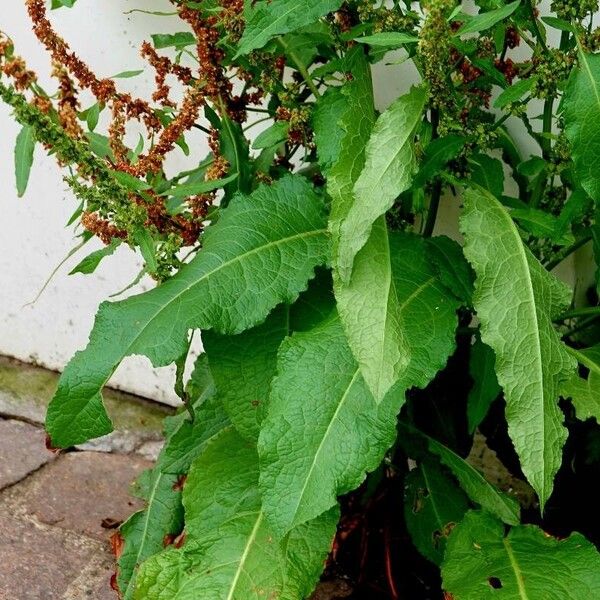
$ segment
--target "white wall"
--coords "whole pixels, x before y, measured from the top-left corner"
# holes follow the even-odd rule
[[[78,204],[64,183],[53,159],[38,147],[26,197],[17,199],[14,186],[13,157],[14,141],[19,129],[10,116],[8,107],[0,104],[0,353],[61,370],[74,352],[85,345],[98,304],[133,280],[141,265],[128,248],[120,248],[114,256],[105,260],[95,274],[68,276],[68,271],[79,259],[75,256],[59,271],[40,298],[33,306],[23,306],[34,298],[51,271],[75,244],[71,231],[65,230],[64,225]],[[140,69],[146,66],[138,54],[140,44],[150,33],[183,30],[183,23],[175,17],[164,18],[135,13],[128,15],[123,12],[136,8],[170,12],[173,6],[166,0],[78,0],[75,9],[61,9],[50,13],[53,22],[75,50],[100,75],[110,75],[126,70]],[[53,89],[47,76],[51,67],[47,55],[33,36],[23,2],[4,0],[0,15],[0,30],[10,33],[18,51],[42,77],[42,83]],[[173,373],[170,368],[153,370],[145,358],[131,357],[126,359],[111,381],[113,386],[171,403],[176,400],[171,390]],[[378,107],[384,107],[417,80],[408,61],[401,67],[380,64],[374,67]],[[208,151],[201,136],[191,134],[192,157],[186,158],[177,148],[168,164],[171,169],[190,168]],[[141,96],[149,97],[153,88],[153,71],[148,68],[144,74],[134,79],[121,80],[121,87]],[[459,203],[447,197],[439,232],[453,233]],[[522,145],[533,152],[535,147],[531,139],[522,139]],[[153,282],[147,281],[129,293],[149,288]],[[91,241],[78,256],[82,257],[93,249]]]
[[[67,276],[68,271],[84,256],[101,245],[95,241],[89,243],[60,270],[34,306],[23,306],[34,298],[55,266],[76,244],[71,230],[63,228],[78,203],[64,182],[53,158],[37,147],[28,189],[24,198],[17,198],[14,183],[13,148],[19,126],[13,122],[8,107],[0,103],[0,353],[35,362],[53,369],[61,370],[74,352],[85,345],[99,303],[131,282],[142,266],[128,248],[120,248],[114,256],[104,260],[95,274]],[[147,66],[138,54],[139,44],[153,32],[179,31],[185,28],[177,17],[165,18],[134,13],[127,16],[124,11],[139,8],[172,12],[172,5],[166,0],[101,0],[79,0],[74,9],[60,9],[49,13],[58,30],[85,61],[100,75],[110,75]],[[24,1],[2,2],[0,29],[12,36],[17,50],[40,75],[42,83],[53,89],[49,79],[50,61],[31,32]],[[111,381],[114,386],[163,401],[173,402],[175,398],[171,390],[173,374],[170,368],[153,370],[145,358],[131,357],[126,359]],[[122,88],[149,98],[153,88],[153,70],[147,67],[145,73],[133,79],[120,80]],[[187,159],[178,148],[168,166],[172,168],[191,168],[207,150],[202,138],[196,137],[194,156]],[[130,293],[149,288],[153,282],[146,281]]]

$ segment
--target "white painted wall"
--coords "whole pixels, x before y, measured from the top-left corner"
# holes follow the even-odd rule
[[[14,190],[13,155],[14,141],[19,129],[12,119],[6,106],[0,104],[0,353],[61,370],[74,352],[85,345],[98,304],[133,280],[141,265],[128,248],[121,248],[91,276],[66,275],[79,259],[75,256],[61,269],[35,304],[25,307],[36,295],[55,266],[75,244],[72,233],[63,227],[78,204],[62,179],[53,159],[37,148],[29,187],[24,198],[18,199]],[[74,50],[100,75],[110,75],[126,70],[140,69],[146,66],[138,54],[139,44],[152,33],[183,30],[180,19],[149,16],[139,13],[123,14],[134,8],[170,12],[173,6],[166,0],[78,0],[75,9],[61,9],[50,13],[58,31],[68,40]],[[127,358],[111,380],[113,386],[170,403],[177,401],[172,392],[173,371],[169,368],[154,370],[145,358]],[[52,89],[49,78],[50,65],[47,55],[32,34],[23,1],[5,1],[0,12],[0,30],[10,33],[18,51],[42,77],[42,83]],[[378,107],[383,108],[416,81],[416,74],[408,62],[401,67],[378,64],[374,72]],[[208,152],[201,136],[190,134],[192,156],[187,158],[177,149],[166,165],[172,170],[192,167]],[[144,74],[134,79],[120,80],[122,88],[148,98],[153,90],[153,71],[147,68]],[[458,205],[457,200],[446,198],[444,208],[445,217],[437,232],[453,233]],[[531,139],[521,139],[526,154],[536,148]],[[131,294],[149,288],[153,282],[144,280]],[[93,249],[91,241],[79,258]]]

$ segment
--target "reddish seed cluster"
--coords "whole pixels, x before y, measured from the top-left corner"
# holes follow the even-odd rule
[[[0,66],[0,71],[13,79],[16,89],[22,91],[30,87],[31,84],[35,82],[37,78],[34,72],[27,69],[25,62],[21,57],[13,57]],[[3,54],[0,50],[0,56]]]
[[[101,218],[97,213],[83,212],[81,219],[82,226],[88,231],[101,239],[103,243],[108,244],[115,238],[125,239],[127,237],[127,233],[119,229],[106,220]]]
[[[512,59],[508,58],[503,59],[495,59],[495,65],[496,69],[500,71],[504,76],[507,82],[511,84],[519,72],[517,66]]]
[[[52,75],[56,77],[59,83],[58,90],[58,114],[60,123],[69,136],[79,140],[83,135],[83,131],[79,123],[77,113],[79,106],[79,101],[77,95],[77,91],[66,69],[62,65],[54,63]]]

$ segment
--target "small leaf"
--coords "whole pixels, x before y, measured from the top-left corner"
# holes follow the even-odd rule
[[[501,198],[504,191],[504,173],[502,163],[498,159],[490,157],[484,154],[474,154],[469,158],[468,163],[471,170],[471,180],[490,192],[497,198]]]
[[[440,565],[444,556],[446,541],[454,526],[461,521],[469,507],[468,499],[452,478],[446,474],[443,469],[431,460],[426,460],[407,474],[405,482],[404,503],[404,514],[407,528],[414,544],[421,554],[437,565]]]
[[[252,145],[252,148],[256,149],[260,149],[274,146],[286,140],[289,127],[289,123],[285,121],[278,121],[259,134]]]
[[[491,405],[501,392],[495,372],[495,358],[493,350],[478,339],[472,347],[469,366],[469,373],[474,382],[467,401],[467,415],[470,433],[474,432],[486,416]]]
[[[354,187],[354,201],[341,225],[338,252],[334,257],[334,267],[343,284],[349,282],[355,256],[367,242],[373,223],[391,207],[396,197],[410,187],[416,166],[416,160],[414,150],[414,137],[417,126],[421,121],[427,93],[424,88],[414,87],[410,92],[396,100],[378,119],[366,147],[366,156],[365,165]]]
[[[158,264],[156,258],[155,242],[149,230],[144,228],[138,228],[133,232],[133,236],[135,243],[139,248],[145,263],[145,268],[148,273],[155,273],[158,268]]]
[[[172,34],[155,34],[151,35],[155,49],[163,49],[169,47],[175,47],[178,51],[188,46],[196,44],[196,39],[193,33],[189,32],[180,32]]]
[[[572,292],[546,270],[524,245],[509,213],[494,196],[482,190],[467,189],[464,196],[465,210],[460,222],[466,241],[464,252],[477,275],[473,303],[481,323],[481,339],[495,351],[497,378],[504,391],[509,433],[520,459],[522,470],[538,494],[542,508],[551,494],[554,477],[562,461],[562,448],[567,436],[558,402],[559,392],[563,383],[570,378],[575,368],[575,362],[569,355],[553,326],[552,319],[569,307]]]
[[[449,135],[444,137],[435,139],[430,142],[425,149],[425,155],[418,171],[413,181],[413,186],[418,188],[424,186],[427,182],[440,173],[445,166],[447,162],[457,157],[463,148],[466,141],[464,137],[456,135]]]
[[[238,177],[238,173],[235,173],[224,178],[220,179],[204,181],[197,181],[190,183],[184,183],[169,189],[159,194],[161,196],[170,196],[174,198],[181,199],[191,196],[207,193],[223,187],[232,182]]]
[[[317,2],[306,0],[258,0],[257,2],[245,3],[244,15],[246,23],[245,29],[240,41],[236,57],[247,54],[253,50],[259,49],[266,45],[269,40],[276,36],[290,32],[311,24],[327,14],[340,8],[343,0],[321,0]]]
[[[473,33],[484,31],[492,27],[499,22],[507,18],[517,9],[520,4],[520,0],[515,1],[510,3],[497,9],[481,13],[471,18],[455,32],[454,36],[460,36],[464,34]]]
[[[111,170],[110,172],[117,181],[122,185],[128,189],[134,191],[138,192],[145,191],[151,189],[151,186],[147,183],[128,173],[123,171]]]
[[[503,108],[509,104],[518,101],[527,93],[532,89],[536,81],[536,77],[528,77],[530,78],[520,80],[503,90],[494,102],[494,108]]]
[[[453,531],[448,542],[442,570],[443,588],[457,600],[489,600],[494,599],[517,600],[581,600],[596,597],[600,584],[600,556],[594,546],[580,534],[574,533],[564,540],[556,539],[534,525],[514,526],[506,536],[503,524],[485,512],[471,511]]]
[[[140,70],[129,70],[117,73],[118,74],[113,75],[110,77],[111,79],[122,78],[132,78],[137,76],[143,73],[145,71],[142,69]]]
[[[70,271],[69,275],[72,275],[76,273],[89,274],[94,272],[104,258],[113,254],[117,248],[123,241],[119,238],[114,238],[109,245],[93,252],[85,258]]]
[[[377,47],[396,48],[403,46],[405,44],[417,43],[420,39],[416,36],[400,32],[384,32],[371,35],[353,38],[355,41]]]
[[[35,147],[35,140],[33,127],[28,126],[24,126],[17,136],[14,154],[15,168],[16,185],[18,197],[22,197],[26,190],[29,179],[31,169],[33,162],[33,155]]]
[[[404,423],[400,421],[399,430],[409,435],[415,435],[426,441],[429,451],[436,455],[441,461],[454,475],[465,492],[473,502],[479,504],[485,509],[506,523],[515,525],[520,523],[520,507],[516,500],[500,491],[486,480],[482,474],[454,451],[434,439]]]

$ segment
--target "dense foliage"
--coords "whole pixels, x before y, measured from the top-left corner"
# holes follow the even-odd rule
[[[22,125],[14,152],[18,194],[25,193],[36,143],[55,155],[80,203],[69,223],[80,227],[78,251],[97,235],[106,247],[83,258],[71,272],[89,274],[122,243],[140,253],[157,286],[149,292],[101,304],[88,345],[67,365],[46,417],[50,445],[65,449],[113,430],[102,401],[102,389],[125,356],[145,355],[156,367],[175,363],[182,410],[165,423],[166,443],[154,468],[136,483],[147,507],[124,523],[113,541],[119,562],[115,585],[123,599],[307,599],[319,580],[344,580],[356,598],[410,598],[587,600],[600,595],[600,531],[591,487],[600,475],[600,276],[580,277],[576,292],[556,275],[569,278],[578,249],[600,261],[600,30],[593,27],[597,0],[553,0],[547,15],[531,0],[475,0],[475,11],[454,0],[229,0],[171,1],[184,26],[179,34],[153,34],[141,51],[156,73],[156,90],[149,102],[118,90],[117,79],[99,79],[54,31],[43,0],[25,0],[36,36],[52,55],[57,92],[44,91],[7,36],[0,38],[0,95]],[[211,152],[190,171],[169,174],[164,159],[171,152],[192,152],[185,135],[194,128],[206,133]],[[375,103],[371,68],[376,62],[394,82],[416,77],[388,107]],[[188,378],[185,364],[194,330],[201,330],[204,351]],[[485,444],[496,452],[494,467],[473,454]],[[135,148],[126,143],[134,126],[143,131]],[[52,0],[52,8],[72,7],[76,0]],[[454,238],[439,235],[441,222]]]

